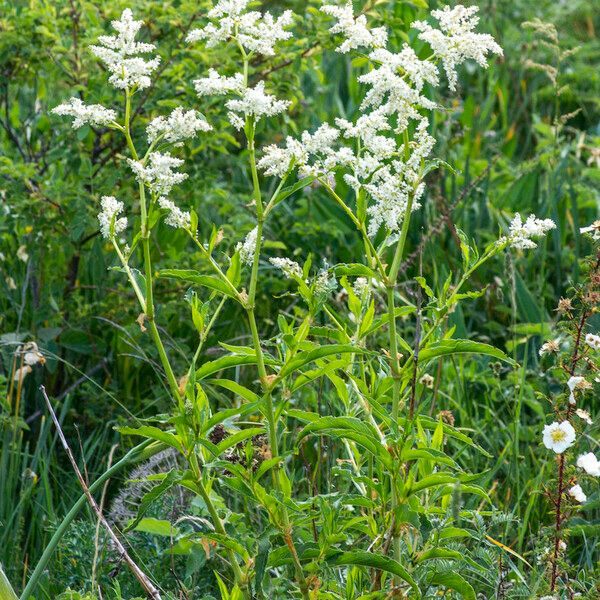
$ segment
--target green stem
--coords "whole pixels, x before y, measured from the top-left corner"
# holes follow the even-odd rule
[[[20,597],[20,600],[30,600],[55,550],[71,523],[83,507],[87,505],[86,495],[82,494],[65,516],[55,531],[50,541],[46,546]],[[100,489],[108,479],[129,465],[146,460],[165,448],[165,446],[151,440],[146,440],[132,449],[116,463],[96,479],[89,487],[89,491],[93,493]]]

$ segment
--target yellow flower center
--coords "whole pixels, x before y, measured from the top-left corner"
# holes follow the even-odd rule
[[[553,442],[560,442],[566,439],[566,433],[561,429],[556,429],[551,432],[551,437]]]

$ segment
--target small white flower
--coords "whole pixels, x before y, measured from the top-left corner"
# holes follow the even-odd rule
[[[73,117],[72,128],[77,129],[87,124],[94,126],[104,126],[108,125],[116,120],[117,116],[115,111],[98,104],[88,105],[84,104],[80,98],[72,97],[66,102],[52,109],[52,113],[62,116],[68,116]]]
[[[420,378],[419,383],[430,389],[432,389],[434,385],[434,378],[429,374],[426,373]]]
[[[195,110],[184,111],[182,107],[178,107],[166,118],[161,116],[154,119],[148,124],[147,129],[148,141],[152,144],[159,136],[163,136],[166,141],[177,145],[181,145],[183,140],[193,138],[200,131],[210,131],[212,128],[203,118],[199,117]]]
[[[18,350],[23,356],[23,361],[26,365],[33,366],[37,364],[45,364],[46,360],[42,353],[40,352],[37,344],[33,341],[25,344]]]
[[[103,237],[107,239],[111,239],[117,234],[125,230],[127,223],[126,217],[117,218],[120,213],[124,210],[124,206],[123,202],[119,201],[113,196],[102,196],[101,201],[102,211],[98,214],[98,218],[100,225],[100,230]]]
[[[188,211],[183,211],[175,205],[173,201],[161,196],[158,199],[158,203],[161,208],[170,211],[165,220],[165,223],[170,226],[176,228],[189,229],[191,225],[190,214]]]
[[[27,249],[26,245],[20,245],[16,253],[17,258],[23,262],[27,262],[29,258],[29,254],[27,253]]]
[[[258,231],[256,226],[246,236],[243,242],[238,243],[235,250],[240,252],[240,259],[243,264],[251,265],[253,261],[257,243],[257,235]]]
[[[353,285],[353,291],[360,299],[363,295],[367,296],[370,292],[370,285],[369,280],[365,277],[358,277],[355,281]]]
[[[553,353],[558,353],[560,348],[558,340],[551,340],[544,343],[541,347],[539,351],[539,355],[542,356]]]
[[[114,36],[102,36],[98,38],[99,45],[90,46],[91,51],[104,63],[111,74],[109,82],[118,89],[131,89],[135,87],[142,89],[149,87],[151,83],[150,75],[157,69],[160,63],[160,58],[156,57],[150,60],[145,60],[138,55],[152,52],[156,47],[152,44],[135,41],[135,37],[143,24],[141,21],[134,21],[131,9],[124,9],[120,19],[112,21],[112,26],[118,33]]]
[[[592,451],[587,453],[579,456],[577,460],[577,466],[582,469],[589,474],[595,477],[600,477],[600,463]]]
[[[26,364],[22,366],[15,370],[13,378],[13,381],[18,382],[23,380],[28,374],[32,372],[32,367]]]
[[[562,423],[554,422],[552,424],[544,426],[543,437],[543,442],[546,448],[554,451],[555,453],[560,454],[570,447],[574,442],[576,437],[575,431],[571,424],[567,421],[563,421]]]
[[[572,486],[568,491],[569,495],[570,495],[578,502],[583,503],[587,501],[587,497],[583,490],[579,484]]]
[[[270,263],[277,268],[281,269],[285,276],[289,278],[303,278],[303,273],[302,269],[298,263],[288,258],[283,258],[273,257],[269,259]]]
[[[592,424],[593,422],[588,412],[582,409],[576,409],[575,414],[584,421],[588,424]]]
[[[589,227],[580,228],[580,234],[590,233],[592,238],[595,240],[600,240],[600,220],[596,220],[598,221],[593,222]]]
[[[574,392],[577,390],[582,391],[590,388],[591,384],[584,377],[578,376],[573,376],[568,379],[567,385],[570,391],[569,399],[569,403],[572,404],[576,403]]]
[[[600,349],[600,336],[592,334],[587,334],[585,338],[585,341],[587,345],[593,349],[597,350]]]

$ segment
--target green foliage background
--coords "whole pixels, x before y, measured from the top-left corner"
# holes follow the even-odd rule
[[[168,395],[155,376],[158,361],[147,335],[139,329],[134,300],[97,229],[99,196],[112,193],[124,174],[123,148],[113,136],[84,127],[74,135],[68,124],[49,114],[49,110],[73,94],[110,106],[114,98],[87,47],[130,2],[4,1],[0,13],[0,382],[6,391],[18,342],[36,339],[48,363],[27,378],[19,413],[3,402],[0,459],[0,562],[18,589],[40,554],[58,521],[79,494],[79,487],[58,447],[36,387],[41,383],[61,402],[61,420],[71,439],[82,440],[78,453],[91,481],[106,467],[111,446],[121,440],[112,428],[126,418],[140,420],[165,410]],[[460,91],[441,100],[448,109],[434,121],[435,155],[454,167],[431,176],[423,209],[416,213],[410,237],[408,273],[417,274],[420,253],[424,277],[438,287],[461,261],[456,226],[481,247],[496,237],[515,211],[554,219],[559,224],[546,243],[514,264],[495,262],[476,275],[487,293],[451,315],[460,337],[488,341],[515,356],[525,366],[513,373],[470,359],[447,362],[436,376],[447,382],[431,401],[431,414],[447,409],[494,458],[471,455],[471,471],[489,470],[482,484],[507,517],[494,523],[490,534],[526,557],[534,566],[530,589],[535,589],[535,559],[550,521],[548,506],[540,492],[554,465],[540,449],[540,434],[548,408],[535,393],[553,384],[540,376],[537,352],[558,301],[579,278],[578,260],[590,250],[578,229],[598,218],[600,170],[600,44],[597,36],[600,14],[592,1],[479,0],[483,30],[492,33],[506,53],[487,70],[463,68]],[[213,65],[229,73],[237,68],[224,51],[191,48],[182,41],[188,29],[202,21],[210,2],[138,0],[133,7],[163,57],[159,80],[145,93],[144,109],[135,116],[139,132],[148,115],[180,104],[209,114],[216,133],[201,138],[185,149],[188,178],[178,195],[197,212],[205,236],[213,223],[224,230],[223,250],[234,246],[254,225],[248,208],[250,184],[240,141],[226,122],[220,99],[198,103],[191,81]],[[295,40],[261,68],[281,97],[299,98],[282,123],[260,126],[257,144],[272,143],[338,116],[355,117],[360,94],[348,72],[362,64],[334,53],[317,1],[263,2],[264,9],[291,8],[302,17]],[[267,249],[304,260],[310,249],[314,261],[342,262],[353,257],[359,240],[343,215],[316,189],[303,192],[273,216],[265,235]],[[52,598],[69,586],[81,590],[89,579],[94,530],[92,518],[82,518],[58,551],[43,585],[45,597]],[[186,287],[158,280],[159,321],[167,336],[170,353],[182,373],[196,342],[182,298]],[[556,24],[563,48],[580,48],[562,65],[560,98],[544,73],[526,68],[525,59],[541,63],[553,60],[519,24],[537,17]],[[263,264],[257,305],[263,331],[275,333],[278,314],[293,316],[299,309],[268,263]],[[371,2],[370,16],[385,23],[399,42],[407,37],[408,23],[424,16],[437,2]],[[201,259],[182,235],[160,225],[155,263],[160,267],[198,268]],[[591,577],[599,556],[593,542],[598,526],[597,493],[585,517],[591,528],[574,538],[569,554],[583,578]],[[243,343],[250,336],[244,320],[233,305],[227,307],[204,352],[209,357],[219,353],[218,342]],[[164,538],[150,534],[135,534],[137,555],[176,587]],[[200,555],[176,563],[203,593],[215,592],[214,580]],[[120,580],[125,598],[136,594],[127,574],[115,575],[104,565],[99,575],[108,585]],[[555,117],[575,111],[558,139],[551,127]],[[331,401],[326,396],[302,398],[307,405]],[[110,484],[109,499],[117,493],[123,479]],[[218,391],[210,399],[219,404]]]

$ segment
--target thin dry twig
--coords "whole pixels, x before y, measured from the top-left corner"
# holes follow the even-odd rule
[[[52,406],[43,384],[40,388],[40,390],[45,400],[63,447],[75,472],[89,504],[99,520],[105,528],[109,536],[115,545],[118,551],[140,584],[148,595],[155,600],[162,600],[161,595],[150,579],[138,566],[129,555],[126,549],[112,529],[102,513],[88,487],[78,467]]]

